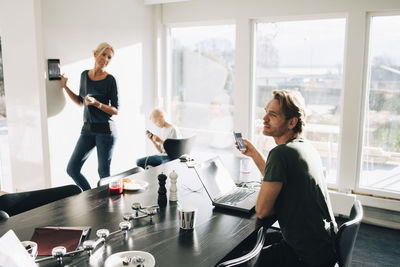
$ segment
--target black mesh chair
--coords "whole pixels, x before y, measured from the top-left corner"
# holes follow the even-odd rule
[[[336,249],[338,257],[338,263],[339,267],[347,267],[351,265],[352,254],[356,239],[363,216],[363,209],[361,204],[359,200],[356,200],[353,205],[350,215],[350,220],[344,223],[340,226],[336,236]]]
[[[244,255],[237,258],[231,259],[218,264],[217,267],[226,267],[235,266],[243,264],[248,263],[254,259],[258,258],[257,257],[260,253],[263,247],[263,245],[265,241],[265,236],[264,229],[262,226],[258,231],[257,233],[257,237],[256,241],[252,250]]]
[[[13,216],[18,214],[38,207],[55,201],[61,199],[74,195],[81,193],[82,189],[76,185],[67,185],[63,186],[43,189],[39,190],[11,193],[5,194],[0,196],[0,210],[6,212],[9,216]]]
[[[101,186],[109,184],[110,182],[117,181],[117,180],[125,178],[127,176],[143,171],[144,169],[138,166],[133,168],[115,175],[114,175],[107,177],[102,178],[98,181],[97,186]]]
[[[169,138],[164,141],[163,146],[165,150],[165,151],[171,160],[174,160],[185,154],[189,154],[191,150],[195,140],[196,136],[194,135],[192,136],[187,138],[179,139],[175,139]]]

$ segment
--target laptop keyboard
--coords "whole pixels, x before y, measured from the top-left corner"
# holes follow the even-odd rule
[[[249,196],[255,192],[254,190],[238,190],[229,195],[222,197],[219,199],[218,200],[219,203],[236,203],[241,201]]]

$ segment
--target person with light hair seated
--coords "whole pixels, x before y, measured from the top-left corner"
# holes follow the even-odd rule
[[[169,138],[181,138],[181,134],[178,128],[166,120],[166,114],[163,110],[159,108],[155,108],[150,115],[150,119],[158,128],[156,134],[146,130],[146,136],[153,144],[159,153],[159,154],[149,156],[140,158],[136,160],[136,165],[141,167],[145,169],[149,166],[157,166],[171,160],[165,152],[163,145],[164,141]]]

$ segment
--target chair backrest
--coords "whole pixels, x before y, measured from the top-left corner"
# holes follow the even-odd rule
[[[179,139],[175,139],[169,138],[165,140],[163,144],[165,151],[171,160],[177,159],[178,158],[184,154],[189,154],[191,150],[195,140],[196,136],[194,135],[192,136],[187,138]]]
[[[248,262],[253,259],[257,257],[261,251],[263,247],[263,245],[265,241],[265,237],[264,228],[262,227],[258,230],[256,242],[252,250],[246,254],[240,257],[234,259],[228,260],[218,264],[217,267],[226,267],[235,266]]]
[[[0,210],[0,222],[2,222],[8,220],[9,216],[8,213],[4,212],[6,211]]]
[[[76,185],[66,185],[64,186],[49,188],[38,190],[21,192],[4,194],[5,195],[0,196],[0,210],[2,210],[9,214],[9,217],[35,208],[55,201],[61,199],[77,194],[81,193],[82,189]]]
[[[338,263],[340,267],[345,267],[350,266],[351,261],[352,257],[352,253],[358,232],[363,216],[363,209],[361,204],[359,200],[356,200],[353,205],[351,211],[349,220],[341,225],[337,233],[336,238],[336,249],[338,257]]]
[[[109,184],[110,182],[125,178],[127,176],[143,171],[144,169],[138,166],[133,168],[115,175],[114,175],[107,177],[102,178],[98,181],[97,186],[101,186]]]

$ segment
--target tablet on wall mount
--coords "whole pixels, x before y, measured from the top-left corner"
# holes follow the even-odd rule
[[[48,59],[48,74],[49,80],[59,80],[61,79],[60,74],[60,60],[58,59]]]

